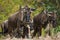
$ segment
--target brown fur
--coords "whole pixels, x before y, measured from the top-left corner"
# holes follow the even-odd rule
[[[8,20],[5,20],[1,25],[3,35],[6,36],[8,33]]]
[[[10,34],[10,36],[14,36],[12,35],[14,33],[14,30],[17,30],[18,31],[19,30],[20,24],[23,21],[23,13],[21,12],[22,11],[22,9],[21,10],[19,10],[19,12],[16,13],[17,13],[11,16],[8,18],[8,32]],[[18,29],[18,30],[17,29]]]
[[[34,23],[33,21],[34,26],[33,27],[34,29],[33,38],[36,34],[37,32],[39,37],[40,35],[41,37],[42,29],[42,28],[46,28],[47,24],[50,22],[52,25],[54,27],[55,24],[56,26],[56,14],[54,13],[49,14],[49,13],[46,12],[46,14],[43,10],[43,12],[34,17],[33,19]],[[51,23],[52,20],[54,22],[52,23]],[[52,14],[54,15],[51,15]],[[51,19],[51,17],[52,17],[52,18]],[[51,21],[50,21],[50,20],[51,20]]]

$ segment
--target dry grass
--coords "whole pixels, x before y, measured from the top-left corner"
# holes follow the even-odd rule
[[[54,36],[52,37],[47,35],[44,37],[38,37],[40,38],[34,37],[33,39],[29,39],[25,38],[26,39],[21,38],[17,38],[13,37],[14,38],[10,39],[10,37],[8,37],[1,39],[0,40],[56,40],[60,40],[60,32],[58,33]]]

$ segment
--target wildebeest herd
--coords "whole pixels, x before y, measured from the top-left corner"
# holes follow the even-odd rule
[[[1,25],[2,30],[2,34],[5,36],[9,34],[11,38],[14,37],[19,37],[26,38],[24,37],[30,38],[28,37],[32,36],[32,38],[36,36],[37,33],[39,38],[40,35],[41,37],[42,29],[43,27],[45,30],[48,24],[52,24],[52,27],[55,28],[57,23],[57,13],[55,11],[49,12],[46,10],[44,10],[33,18],[32,20],[31,17],[32,16],[30,16],[33,11],[37,9],[33,8],[29,8],[28,6],[23,7],[23,9],[20,5],[20,8],[18,12],[12,15],[7,19],[9,20],[4,21]],[[31,36],[30,32],[31,30],[35,30],[34,31]],[[50,36],[50,30],[48,31],[49,33]],[[33,19],[33,23],[32,21]],[[49,27],[50,27],[50,26],[49,25]]]

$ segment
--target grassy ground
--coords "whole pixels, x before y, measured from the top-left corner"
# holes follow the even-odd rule
[[[16,38],[14,37],[11,39],[9,37],[4,39],[0,39],[0,40],[60,40],[60,32],[56,34],[57,35],[52,37],[47,35],[44,37],[42,37],[42,36],[38,38],[36,37],[32,38],[34,39],[30,39],[24,38],[25,39],[21,38]]]
[[[0,32],[2,32],[1,26],[0,28]]]

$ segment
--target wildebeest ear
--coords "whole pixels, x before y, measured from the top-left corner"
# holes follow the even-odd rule
[[[35,8],[31,8],[32,12],[33,11],[37,10]]]
[[[35,8],[31,8],[30,11],[32,12],[36,10]]]

